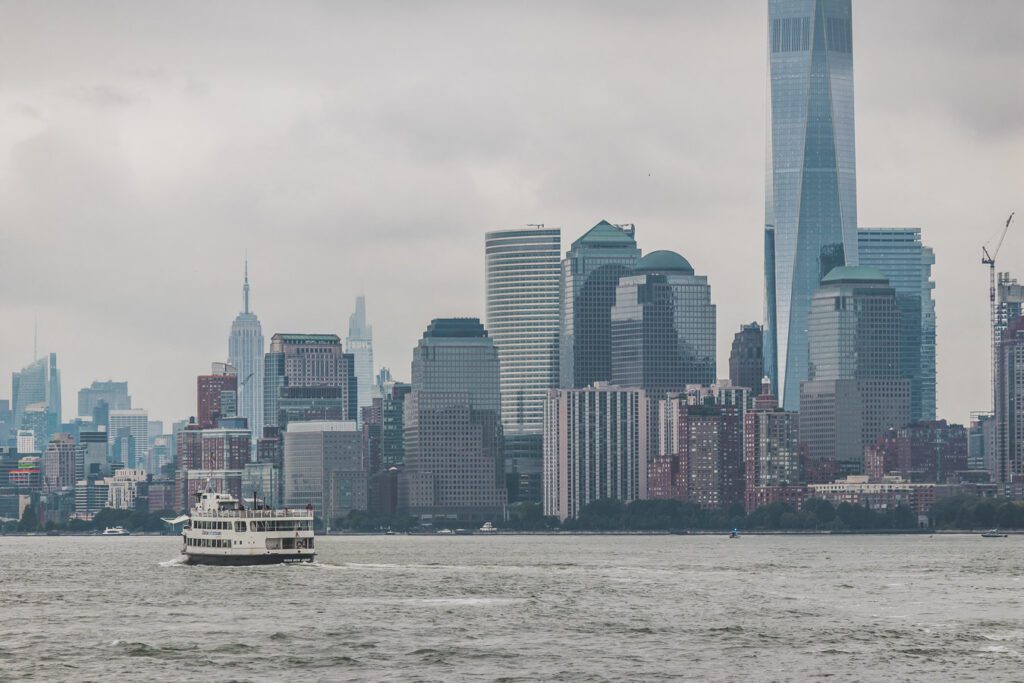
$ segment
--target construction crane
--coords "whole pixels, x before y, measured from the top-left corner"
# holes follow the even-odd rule
[[[997,256],[1003,244],[1016,212],[1011,212],[1005,223],[1004,227],[994,250],[990,253],[986,246],[982,246],[983,255],[981,263],[989,266],[990,276],[990,289],[989,293],[990,305],[991,351],[992,410],[994,416],[997,399],[997,360],[998,356],[997,317],[996,274],[995,265]]]

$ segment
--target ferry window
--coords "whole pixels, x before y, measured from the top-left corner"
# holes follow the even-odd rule
[[[297,539],[291,538],[285,538],[281,540],[283,541],[282,548],[287,549],[295,549],[295,540]]]
[[[243,521],[235,521],[235,532],[242,532],[246,531],[246,523]]]

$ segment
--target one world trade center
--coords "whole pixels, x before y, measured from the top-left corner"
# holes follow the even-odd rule
[[[808,348],[807,323],[811,299],[822,278],[836,265],[858,265],[857,238],[851,8],[850,0],[769,0],[768,41],[770,92],[766,179],[765,236],[765,371],[787,410],[799,410],[800,383],[808,378]]]

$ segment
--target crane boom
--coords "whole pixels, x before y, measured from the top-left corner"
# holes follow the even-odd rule
[[[993,251],[989,253],[987,246],[983,246],[982,264],[989,266],[990,285],[989,294],[990,306],[991,354],[991,382],[992,414],[995,418],[998,401],[998,347],[999,343],[998,330],[998,307],[996,289],[996,258],[1003,244],[1016,212],[1011,212],[1005,223],[1002,231]],[[999,470],[999,481],[1007,481],[1009,475],[1006,469],[1007,462],[999,434],[997,432],[997,466]]]

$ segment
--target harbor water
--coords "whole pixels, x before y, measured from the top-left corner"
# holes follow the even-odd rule
[[[374,681],[832,680],[1020,680],[1024,675],[1024,536],[985,540],[978,535],[924,536],[700,536],[574,535],[398,536],[318,537],[318,562],[303,566],[223,567],[183,566],[178,559],[180,540],[174,537],[0,537],[0,679],[52,681],[140,680],[153,681]]]

